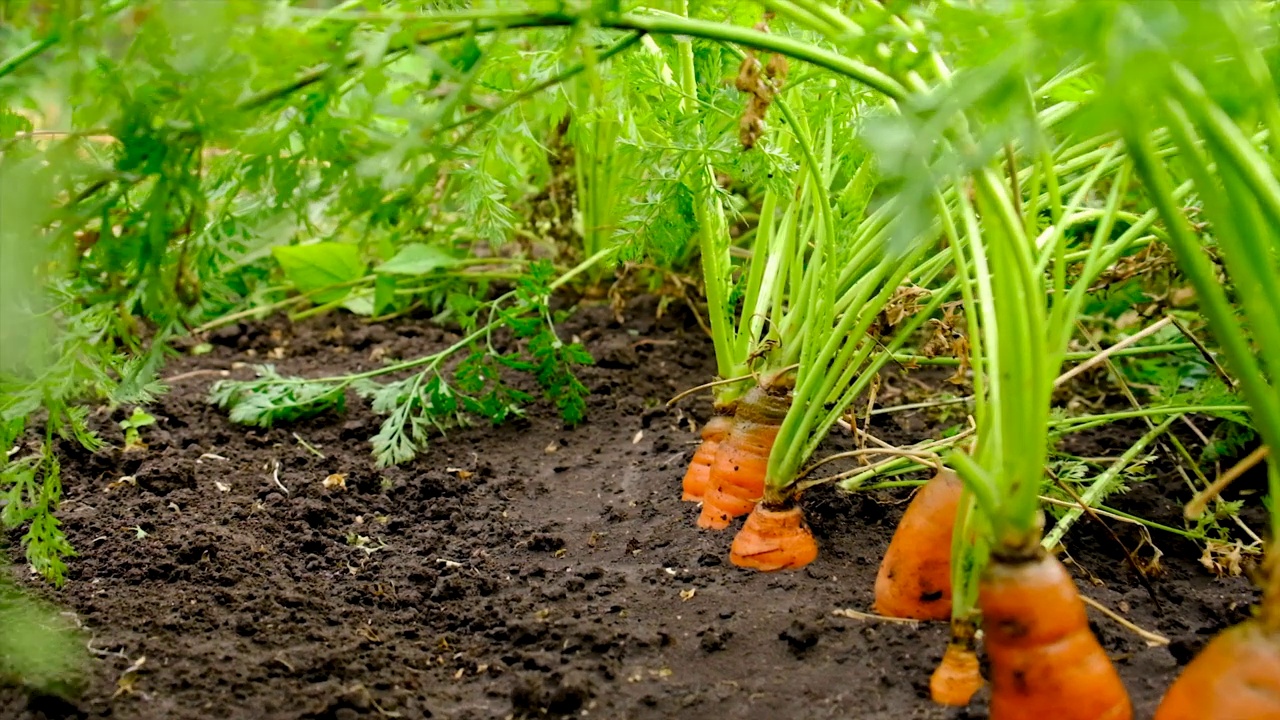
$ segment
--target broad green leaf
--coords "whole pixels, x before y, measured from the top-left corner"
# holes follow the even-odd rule
[[[374,312],[374,301],[367,295],[362,295],[348,298],[341,304],[343,308],[357,315],[366,316],[371,316]]]
[[[452,267],[459,264],[460,260],[443,249],[435,246],[418,243],[414,243],[405,246],[392,258],[375,269],[379,274],[424,275],[440,268]]]
[[[331,242],[322,242],[308,245],[275,247],[271,251],[288,279],[297,290],[303,293],[317,291],[312,297],[313,302],[320,304],[333,302],[342,298],[350,291],[350,287],[333,287],[347,283],[352,283],[364,276],[366,265],[360,257],[358,249],[353,245]]]

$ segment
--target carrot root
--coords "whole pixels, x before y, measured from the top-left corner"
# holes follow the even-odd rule
[[[891,617],[941,621],[950,617],[952,593],[950,563],[952,536],[963,487],[958,477],[951,470],[943,470],[937,474],[916,493],[900,521],[880,566],[875,583],[874,612]]]
[[[763,503],[756,505],[732,543],[730,560],[736,566],[768,572],[801,568],[813,561],[818,556],[818,547],[798,505],[781,508],[771,508]]]
[[[700,502],[710,489],[710,471],[720,445],[732,427],[733,423],[732,417],[727,415],[715,415],[703,428],[701,434],[702,441],[695,452],[682,482],[682,501]]]
[[[930,688],[932,701],[940,705],[955,707],[966,707],[972,698],[986,683],[981,674],[979,661],[975,650],[971,644],[958,644],[953,642],[948,644],[940,663],[930,678]]]
[[[1115,668],[1089,628],[1084,605],[1068,572],[1057,559],[1037,550],[1030,557],[1010,558],[995,554],[980,581],[978,602],[984,618],[986,652],[990,661],[992,688],[990,708],[990,720],[1131,720],[1132,706]]]
[[[1280,633],[1269,631],[1256,619],[1230,628],[1216,636],[1187,666],[1167,692],[1155,714],[1155,720],[1275,720],[1280,717]]]
[[[769,456],[789,403],[785,398],[773,396],[758,386],[748,392],[739,403],[733,427],[719,446],[709,474],[709,490],[703,497],[703,504],[697,526],[712,529],[727,528],[733,518],[749,513],[762,497]]]

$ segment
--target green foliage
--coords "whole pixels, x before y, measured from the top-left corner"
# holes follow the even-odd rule
[[[356,246],[332,242],[321,242],[315,244],[296,246],[279,246],[272,248],[272,253],[282,269],[286,278],[298,291],[309,295],[316,303],[328,303],[344,297],[350,290],[341,286],[350,286],[364,276],[366,267]]]
[[[77,306],[69,301],[62,308],[67,314],[60,328],[45,327],[46,336],[29,336],[9,347],[16,362],[0,370],[0,446],[9,454],[0,469],[0,496],[6,500],[0,514],[0,523],[7,529],[27,527],[21,541],[28,561],[42,576],[59,585],[65,577],[64,558],[73,554],[53,514],[62,495],[60,468],[55,452],[58,441],[71,441],[92,452],[104,446],[97,433],[89,427],[87,401],[121,404],[146,404],[165,388],[154,377],[163,356],[163,333],[157,336],[149,349],[128,347],[121,338],[128,335],[127,324],[106,304],[74,312]]]
[[[254,366],[257,379],[250,381],[219,381],[212,386],[209,393],[210,401],[221,408],[229,411],[231,420],[236,423],[268,428],[278,423],[288,423],[316,416],[327,411],[341,411],[345,403],[344,386],[337,386],[322,382],[310,382],[296,378],[288,378],[279,374],[271,364]]]
[[[69,693],[76,688],[86,660],[82,638],[67,626],[53,609],[22,594],[6,580],[0,579],[0,682],[12,682],[48,693]]]
[[[141,439],[140,428],[155,424],[155,418],[140,408],[135,408],[129,417],[118,424],[124,431],[125,445],[126,449],[145,446]]]
[[[453,267],[459,264],[459,259],[439,247],[417,243],[413,243],[403,247],[390,259],[378,266],[375,270],[380,274],[391,274],[417,276],[426,275],[436,270]]]
[[[520,412],[534,397],[508,383],[504,369],[531,373],[547,399],[559,409],[566,423],[573,425],[584,420],[587,389],[577,378],[573,369],[592,363],[592,358],[579,343],[566,343],[558,336],[549,303],[555,274],[547,263],[535,263],[512,291],[489,302],[474,304],[455,301],[455,309],[471,311],[458,319],[468,333],[465,338],[433,354],[363,373],[316,379],[282,376],[270,365],[256,367],[257,378],[249,381],[219,381],[211,388],[209,401],[229,411],[232,422],[265,427],[343,410],[348,387],[370,402],[373,412],[387,416],[371,443],[379,467],[409,462],[424,449],[433,433],[469,423],[473,415],[497,424]],[[494,348],[494,334],[503,329],[508,330],[522,349],[503,353]],[[400,380],[382,381],[376,379],[408,370],[418,370]],[[447,364],[460,356],[452,368]]]
[[[284,309],[300,317],[339,309],[376,319],[418,310],[460,328],[463,339],[437,352],[356,374],[308,380],[259,365],[254,380],[216,383],[209,397],[237,423],[265,427],[343,411],[353,392],[385,419],[371,443],[380,466],[409,461],[438,433],[480,419],[502,423],[542,396],[572,425],[585,417],[587,389],[576,373],[592,360],[581,345],[561,339],[551,294],[571,278],[600,286],[613,262],[633,263],[652,285],[702,265],[722,375],[799,361],[811,381],[798,387],[816,409],[796,426],[814,435],[788,449],[793,473],[853,396],[859,367],[879,367],[857,312],[895,301],[899,280],[935,300],[981,278],[971,243],[991,244],[993,265],[1019,268],[1020,288],[1000,280],[982,304],[1027,307],[1025,293],[1049,295],[1051,317],[1102,269],[1080,260],[1139,226],[1145,246],[1158,248],[1166,235],[1139,224],[1150,203],[1127,183],[1128,157],[1113,135],[1130,113],[1156,119],[1182,62],[1231,121],[1250,131],[1280,127],[1268,72],[1275,64],[1273,28],[1231,3],[1110,2],[754,3],[739,0],[364,2],[316,9],[284,1],[135,2],[9,3],[0,9],[0,337],[0,437],[8,454],[0,471],[4,526],[21,528],[28,561],[57,583],[70,550],[52,514],[61,496],[57,443],[100,447],[85,410],[90,404],[144,406],[165,389],[154,379],[170,337]],[[1211,365],[1191,355],[1122,363],[1126,377],[1156,403],[1208,406],[1239,403]],[[793,59],[763,112],[735,84],[745,50],[741,32],[766,18],[771,32],[745,43],[786,42]],[[1172,287],[1173,269],[1154,279],[1127,266],[1082,300],[1084,315],[1117,320]],[[1004,358],[1006,374],[976,366],[980,417],[986,376],[1048,388],[1049,370],[1032,379],[1026,357],[1057,361],[1077,318],[1056,318],[1048,354],[1032,351],[1013,312],[993,336],[1027,341]],[[1252,439],[1252,419],[1223,412],[1203,460],[1224,459]],[[942,235],[957,251],[959,268],[904,253]],[[131,447],[149,416],[139,409],[121,425]],[[748,151],[739,134],[756,110],[759,136]],[[1006,389],[1010,412],[1023,412],[1028,388]],[[766,280],[766,260],[783,250],[786,266]],[[832,342],[806,342],[805,332],[830,327]],[[992,218],[998,209],[1022,215],[1007,229]],[[1219,228],[1205,225],[1201,240],[1216,251]],[[1222,58],[1244,58],[1250,82]],[[749,351],[782,348],[754,366]],[[1094,213],[1066,228],[1063,212]],[[1158,152],[1179,149],[1161,136]]]

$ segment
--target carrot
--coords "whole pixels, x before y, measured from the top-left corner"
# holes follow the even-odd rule
[[[749,513],[763,495],[766,470],[770,453],[789,405],[786,397],[771,394],[763,388],[755,387],[740,400],[732,429],[720,444],[709,477],[710,490],[704,495],[702,510],[697,523],[702,528],[725,529],[733,518]]]
[[[978,604],[984,616],[985,642],[992,679],[990,720],[1131,720],[1131,703],[1114,667],[1089,628],[1085,608],[1072,579],[1060,562],[1042,551],[1037,543],[1031,551],[1009,556],[995,552],[979,583]]]
[[[1198,720],[1205,718],[1228,720],[1275,720],[1280,717],[1280,553],[1280,547],[1273,547],[1270,571],[1270,584],[1257,617],[1228,629],[1216,636],[1184,670],[1167,692],[1155,714],[1155,720]]]
[[[945,620],[951,616],[952,592],[950,558],[955,521],[963,489],[963,485],[953,471],[945,469],[938,473],[916,493],[900,521],[881,564],[875,583],[875,612],[885,616],[926,620]]]
[[[963,707],[968,705],[972,697],[985,683],[980,670],[975,641],[976,626],[971,619],[952,621],[952,638],[947,646],[942,659],[929,680],[932,700],[937,704],[955,707]]]
[[[741,530],[736,535],[731,547],[730,559],[733,565],[768,572],[786,569],[798,569],[812,562],[818,556],[818,547],[798,505],[772,507],[765,503],[759,503],[751,511]]]
[[[1260,622],[1251,620],[1226,630],[1213,639],[1187,667],[1167,692],[1156,713],[1155,720],[1275,720],[1280,717],[1280,633],[1266,631]]]
[[[731,414],[715,414],[703,428],[701,434],[702,441],[694,454],[682,483],[682,501],[700,502],[708,490],[711,466],[721,443],[733,426],[733,418]]]

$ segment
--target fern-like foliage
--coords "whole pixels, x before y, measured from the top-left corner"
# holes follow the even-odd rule
[[[230,420],[239,424],[266,427],[313,417],[328,411],[342,412],[348,387],[370,402],[373,412],[386,416],[377,434],[371,438],[373,454],[380,467],[408,462],[424,449],[433,435],[470,423],[476,416],[497,424],[521,413],[535,396],[512,385],[504,371],[515,371],[531,374],[548,400],[556,406],[567,424],[577,424],[585,418],[587,388],[577,377],[574,369],[594,362],[582,344],[565,342],[558,336],[549,304],[554,271],[548,263],[535,263],[512,291],[490,302],[475,304],[460,303],[455,307],[472,309],[461,324],[472,330],[464,339],[436,353],[364,373],[316,379],[283,376],[271,365],[256,366],[257,378],[246,381],[220,381],[211,388],[209,402],[229,411]],[[494,347],[494,333],[503,328],[512,333],[520,349],[502,353]],[[386,381],[376,379],[408,370],[416,371],[401,379]],[[482,326],[476,322],[479,316],[492,318]]]
[[[322,381],[310,382],[300,378],[286,377],[279,374],[272,364],[254,366],[257,377],[250,381],[219,381],[210,388],[210,402],[228,411],[232,421],[241,424],[269,428],[277,423],[303,420],[328,411],[342,411],[345,400],[345,384],[335,384]]]

